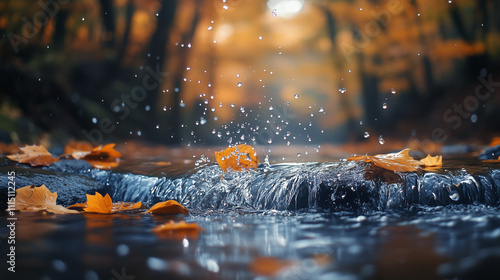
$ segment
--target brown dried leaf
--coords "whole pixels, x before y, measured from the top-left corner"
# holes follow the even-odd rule
[[[15,209],[21,211],[46,211],[51,213],[60,214],[78,213],[78,211],[66,209],[66,208],[60,205],[56,205],[57,196],[57,192],[51,193],[45,185],[41,185],[39,188],[34,185],[33,185],[20,188],[16,190],[15,205]]]
[[[373,156],[356,156],[348,158],[347,160],[352,161],[359,161],[370,162],[379,167],[396,172],[408,172],[417,171],[420,166],[420,162],[413,159],[409,154],[410,149],[405,149],[397,153],[380,154]]]
[[[27,163],[33,166],[47,166],[55,162],[59,162],[59,159],[55,158],[52,154],[47,151],[45,147],[41,146],[31,145],[33,146],[26,146],[19,149],[23,152],[21,154],[13,155],[6,156],[11,160],[16,161],[20,163]]]

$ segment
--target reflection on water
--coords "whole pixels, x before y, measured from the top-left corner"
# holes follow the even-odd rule
[[[18,212],[19,237],[17,241],[17,266],[16,279],[111,279],[117,275],[134,276],[138,279],[164,278],[207,279],[253,279],[259,276],[281,279],[419,279],[448,278],[473,279],[479,275],[485,276],[498,275],[500,255],[500,219],[498,207],[464,205],[440,207],[416,207],[410,211],[372,212],[359,215],[351,212],[323,213],[276,211],[195,211],[189,216],[153,216],[141,214],[119,214],[109,215],[89,214],[60,216]],[[151,232],[152,227],[166,222],[171,219],[196,222],[205,229],[195,238],[163,238]],[[2,279],[10,279],[4,269]],[[2,235],[6,234],[5,226],[2,226]],[[6,251],[6,244],[2,243],[2,251]]]

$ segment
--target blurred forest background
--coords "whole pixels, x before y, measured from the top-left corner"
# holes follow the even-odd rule
[[[172,145],[226,145],[230,143],[301,145],[324,143],[338,143],[373,140],[382,135],[386,139],[412,139],[450,144],[469,139],[487,141],[499,132],[500,124],[500,16],[500,2],[492,0],[174,0],[39,0],[2,0],[0,4],[0,121],[0,141],[33,143],[45,136],[62,142],[71,137],[96,143],[128,139]]]

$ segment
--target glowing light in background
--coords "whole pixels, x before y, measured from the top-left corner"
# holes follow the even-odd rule
[[[267,5],[270,11],[275,11],[278,17],[282,17],[289,18],[295,16],[303,7],[304,1],[302,0],[268,0]]]

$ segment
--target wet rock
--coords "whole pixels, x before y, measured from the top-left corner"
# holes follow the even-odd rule
[[[500,155],[500,145],[495,146],[491,147],[484,149],[486,150],[479,155],[479,159],[483,160],[498,159]]]

